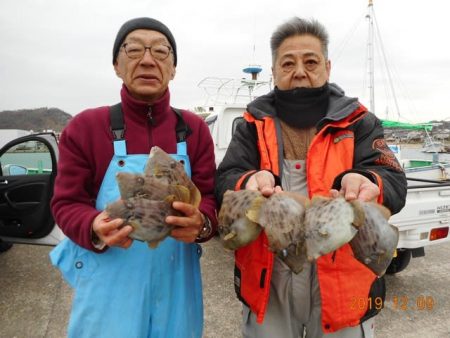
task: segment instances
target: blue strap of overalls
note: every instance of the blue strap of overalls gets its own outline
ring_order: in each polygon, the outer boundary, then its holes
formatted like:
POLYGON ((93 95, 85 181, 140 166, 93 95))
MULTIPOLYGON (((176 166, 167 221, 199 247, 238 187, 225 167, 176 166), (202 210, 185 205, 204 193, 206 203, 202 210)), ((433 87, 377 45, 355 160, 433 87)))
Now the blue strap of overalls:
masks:
POLYGON ((110 107, 110 124, 113 137, 114 154, 118 156, 127 156, 126 146, 126 142, 124 138, 125 128, 122 111, 120 102, 117 104, 110 107))

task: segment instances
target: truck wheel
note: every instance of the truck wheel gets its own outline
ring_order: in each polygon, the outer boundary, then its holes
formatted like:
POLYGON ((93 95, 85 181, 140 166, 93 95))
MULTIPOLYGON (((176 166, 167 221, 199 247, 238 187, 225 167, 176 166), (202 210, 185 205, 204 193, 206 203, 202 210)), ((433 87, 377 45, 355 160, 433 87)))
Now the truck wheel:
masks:
POLYGON ((403 249, 405 250, 398 250, 397 253, 397 257, 394 257, 391 262, 386 271, 386 274, 392 275, 402 271, 407 267, 411 259, 411 251, 407 249, 403 249))

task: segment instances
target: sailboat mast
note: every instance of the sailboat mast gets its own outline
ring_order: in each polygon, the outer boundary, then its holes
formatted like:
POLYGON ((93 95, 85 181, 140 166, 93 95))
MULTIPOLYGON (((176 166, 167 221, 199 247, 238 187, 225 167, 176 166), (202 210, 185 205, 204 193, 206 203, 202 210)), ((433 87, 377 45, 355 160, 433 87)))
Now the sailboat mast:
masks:
POLYGON ((368 38, 367 47, 369 67, 369 81, 370 103, 370 111, 375 114, 375 103, 374 80, 374 36, 373 13, 373 0, 369 0, 368 9, 368 14, 365 16, 368 20, 369 25, 368 26, 368 38))

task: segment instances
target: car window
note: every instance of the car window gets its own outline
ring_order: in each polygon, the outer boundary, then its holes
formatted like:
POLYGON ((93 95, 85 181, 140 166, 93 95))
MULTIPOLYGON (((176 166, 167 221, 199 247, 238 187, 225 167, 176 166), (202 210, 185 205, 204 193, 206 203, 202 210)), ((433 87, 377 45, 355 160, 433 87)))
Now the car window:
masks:
POLYGON ((52 163, 50 151, 44 143, 34 140, 27 141, 15 145, 10 148, 0 156, 1 171, 3 176, 24 175, 44 174, 48 174, 52 172, 52 163))

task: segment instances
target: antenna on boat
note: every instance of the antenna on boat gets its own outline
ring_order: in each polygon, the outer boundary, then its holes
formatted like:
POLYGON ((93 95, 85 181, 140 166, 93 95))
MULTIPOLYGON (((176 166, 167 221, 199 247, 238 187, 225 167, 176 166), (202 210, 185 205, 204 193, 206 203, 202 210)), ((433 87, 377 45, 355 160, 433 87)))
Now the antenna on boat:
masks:
POLYGON ((255 87, 258 83, 258 74, 262 71, 262 67, 259 65, 252 64, 254 65, 250 65, 243 69, 243 73, 247 73, 252 75, 252 77, 251 81, 245 80, 242 81, 242 84, 245 84, 248 88, 249 96, 252 97, 253 95, 253 91, 255 87))
POLYGON ((244 74, 245 73, 247 73, 252 75, 252 80, 255 80, 256 82, 259 73, 262 71, 262 67, 259 65, 250 65, 243 69, 244 74))
POLYGON ((369 22, 369 27, 367 47, 368 52, 369 70, 369 79, 370 101, 370 111, 375 114, 375 107, 374 76, 374 40, 373 17, 373 0, 369 0, 368 9, 368 13, 366 16, 369 22))
MULTIPOLYGON (((385 70, 390 89, 397 113, 397 117, 401 117, 395 89, 393 84, 391 71, 388 64, 386 55, 375 13, 373 6, 373 0, 368 0, 368 12, 366 16, 369 22, 369 27, 367 47, 367 54, 369 66, 369 83, 370 105, 370 111, 375 114, 375 72, 374 68, 375 58, 374 51, 375 53, 375 37, 377 41, 377 50, 382 59, 382 63, 384 63, 385 70)), ((388 114, 388 110, 386 108, 386 115, 388 114)))

